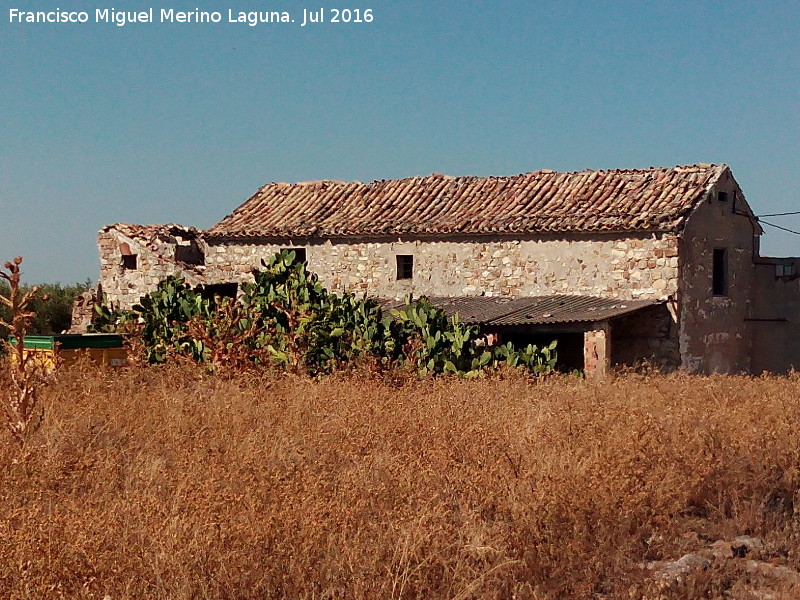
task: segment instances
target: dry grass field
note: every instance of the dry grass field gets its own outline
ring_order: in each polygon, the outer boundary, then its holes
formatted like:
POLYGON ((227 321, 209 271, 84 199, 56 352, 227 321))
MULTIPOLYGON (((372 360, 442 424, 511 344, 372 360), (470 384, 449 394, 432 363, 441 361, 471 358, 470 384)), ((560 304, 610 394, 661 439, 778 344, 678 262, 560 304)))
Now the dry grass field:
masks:
POLYGON ((6 431, 0 437, 0 598, 279 598, 318 599, 793 598, 800 578, 800 521, 794 510, 800 488, 800 377, 767 378, 624 375, 599 384, 561 376, 536 381, 510 374, 474 381, 444 378, 423 381, 353 374, 318 381, 286 377, 209 377, 190 367, 108 370, 68 369, 44 392, 45 422, 23 455, 6 431))

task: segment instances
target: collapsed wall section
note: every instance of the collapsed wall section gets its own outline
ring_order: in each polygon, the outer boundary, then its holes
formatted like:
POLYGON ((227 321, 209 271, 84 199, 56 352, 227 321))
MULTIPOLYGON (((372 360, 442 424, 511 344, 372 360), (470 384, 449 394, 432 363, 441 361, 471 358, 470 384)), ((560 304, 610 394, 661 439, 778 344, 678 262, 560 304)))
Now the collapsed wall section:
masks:
POLYGON ((155 290, 159 282, 171 275, 182 275, 190 285, 199 285, 205 281, 202 269, 202 251, 197 238, 197 230, 172 225, 156 226, 121 225, 104 227, 98 234, 98 244, 100 255, 100 282, 106 302, 124 310, 130 310, 142 296, 155 290))

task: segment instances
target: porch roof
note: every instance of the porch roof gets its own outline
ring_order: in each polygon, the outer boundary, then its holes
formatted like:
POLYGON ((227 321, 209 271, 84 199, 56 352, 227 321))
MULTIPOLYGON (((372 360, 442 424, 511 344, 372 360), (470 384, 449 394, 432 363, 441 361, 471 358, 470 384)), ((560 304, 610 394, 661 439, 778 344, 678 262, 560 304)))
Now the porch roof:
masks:
MULTIPOLYGON (((650 299, 640 300, 627 300, 580 295, 545 295, 547 296, 513 297, 463 296, 459 297, 427 297, 430 302, 451 316, 457 313, 462 322, 479 325, 508 326, 537 325, 586 322, 590 323, 602 321, 634 312, 643 308, 663 303, 663 300, 650 299)), ((405 302, 396 300, 386 300, 381 302, 385 309, 396 309, 403 306, 405 302)))

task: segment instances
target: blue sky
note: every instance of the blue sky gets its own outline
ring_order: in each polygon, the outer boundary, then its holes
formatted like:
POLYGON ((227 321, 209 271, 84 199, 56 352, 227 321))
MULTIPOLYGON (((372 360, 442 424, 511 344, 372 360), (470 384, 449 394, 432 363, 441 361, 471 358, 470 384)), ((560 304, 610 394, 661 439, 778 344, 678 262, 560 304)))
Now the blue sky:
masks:
MULTIPOLYGON (((567 170, 646 167, 704 162, 729 163, 756 214, 800 211, 800 5, 795 2, 664 2, 650 7, 640 2, 429 1, 342 3, 272 0, 265 6, 243 0, 210 3, 126 2, 124 9, 218 10, 227 18, 227 10, 286 10, 301 21, 303 8, 371 8, 375 18, 371 24, 262 24, 253 28, 242 24, 9 24, 9 10, 90 10, 120 5, 65 0, 0 1, 0 259, 23 254, 28 282, 72 282, 98 278, 96 231, 106 223, 177 223, 205 228, 220 220, 266 182, 330 179, 367 181, 431 173, 501 175, 544 169, 567 170)), ((761 249, 772 255, 800 255, 800 237, 767 228, 761 249)), ((800 215, 771 219, 777 224, 800 231, 800 215)))

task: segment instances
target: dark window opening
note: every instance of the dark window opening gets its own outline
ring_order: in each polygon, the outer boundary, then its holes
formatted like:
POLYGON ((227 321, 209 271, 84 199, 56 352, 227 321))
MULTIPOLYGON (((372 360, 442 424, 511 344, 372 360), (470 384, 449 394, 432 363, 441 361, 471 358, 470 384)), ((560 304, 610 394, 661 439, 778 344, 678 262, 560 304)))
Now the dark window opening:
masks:
POLYGON ((413 255, 396 255, 397 265, 397 279, 400 280, 413 278, 413 255))
POLYGON ((723 203, 728 201, 728 192, 724 191, 719 191, 717 194, 718 201, 723 203))
POLYGON ((216 297, 231 298, 235 299, 238 291, 238 283, 223 283, 221 284, 211 284, 202 286, 197 290, 204 299, 211 301, 216 297))
POLYGON ((727 267, 727 249, 713 249, 712 287, 714 296, 728 296, 727 267))
POLYGON ((299 263, 303 264, 307 264, 307 257, 306 248, 298 247, 293 248, 288 248, 287 250, 295 253, 295 257, 294 262, 295 264, 299 263))
POLYGON ((182 244, 177 245, 175 249, 175 257, 177 261, 192 265, 204 265, 204 255, 196 243, 194 242, 186 245, 182 244))
POLYGON ((128 270, 136 270, 138 267, 137 254, 122 254, 122 263, 123 269, 128 270))

